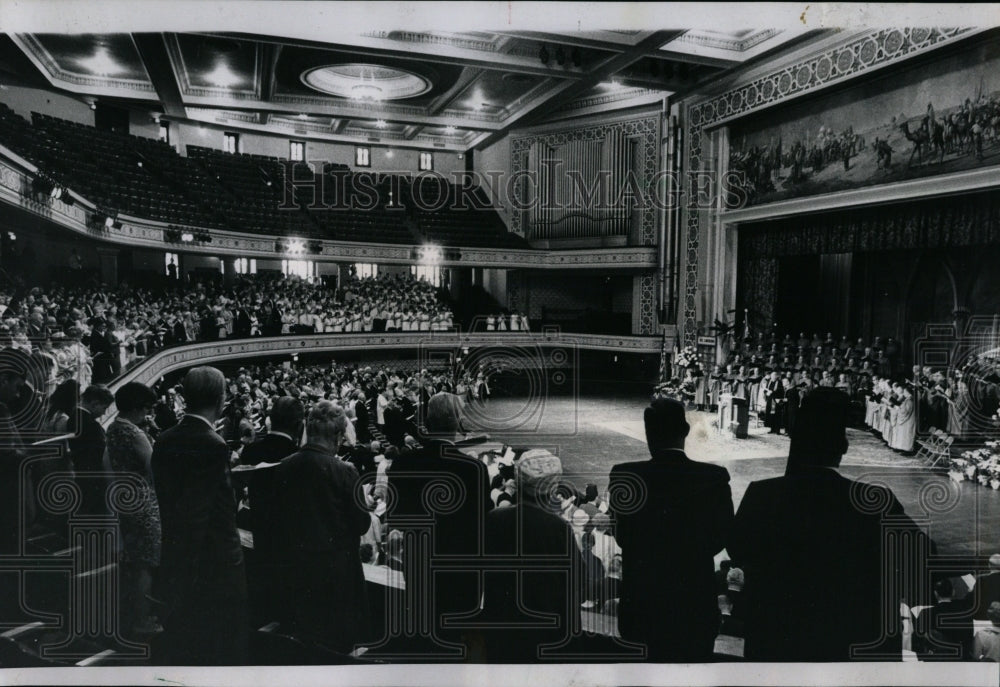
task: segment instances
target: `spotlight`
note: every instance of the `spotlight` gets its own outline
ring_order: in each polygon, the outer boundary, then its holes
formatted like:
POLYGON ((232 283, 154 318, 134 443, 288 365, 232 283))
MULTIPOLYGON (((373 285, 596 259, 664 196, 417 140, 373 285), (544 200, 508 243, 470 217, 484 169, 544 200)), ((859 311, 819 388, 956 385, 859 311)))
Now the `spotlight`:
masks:
POLYGON ((542 45, 539 54, 539 58, 543 65, 548 65, 550 58, 549 53, 545 45, 542 45))
POLYGON ((182 232, 179 237, 181 242, 190 243, 194 241, 194 234, 191 232, 182 232))
POLYGON ((286 253, 294 254, 302 254, 305 250, 305 242, 300 239, 290 239, 287 243, 286 253))
POLYGON ((377 128, 383 129, 387 127, 387 123, 386 121, 382 119, 377 119, 379 120, 376 120, 375 124, 377 128))
POLYGON ((453 126, 449 125, 444 128, 445 133, 450 135, 455 133, 457 129, 453 126))

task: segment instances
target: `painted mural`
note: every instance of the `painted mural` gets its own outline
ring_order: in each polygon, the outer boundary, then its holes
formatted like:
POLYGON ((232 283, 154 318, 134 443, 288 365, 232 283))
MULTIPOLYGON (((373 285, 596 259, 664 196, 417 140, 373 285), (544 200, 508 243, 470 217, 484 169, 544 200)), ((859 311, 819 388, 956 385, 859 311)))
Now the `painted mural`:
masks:
POLYGON ((745 205, 754 205, 1000 164, 1000 41, 995 37, 932 61, 921 60, 873 80, 733 124, 730 129, 730 169, 740 174, 745 205))

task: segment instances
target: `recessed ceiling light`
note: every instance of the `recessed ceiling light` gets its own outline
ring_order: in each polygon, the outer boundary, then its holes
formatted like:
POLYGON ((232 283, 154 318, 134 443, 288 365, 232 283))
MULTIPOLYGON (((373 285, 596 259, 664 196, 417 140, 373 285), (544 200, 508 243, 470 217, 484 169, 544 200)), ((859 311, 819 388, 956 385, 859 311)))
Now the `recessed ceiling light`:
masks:
POLYGON ((102 45, 98 47, 94 54, 90 57, 79 60, 78 63, 92 73, 104 76, 119 74, 124 71, 124 67, 114 59, 107 47, 102 45))
POLYGON ((235 74, 224 60, 220 59, 213 70, 205 75, 207 79, 216 86, 224 88, 228 88, 239 84, 242 80, 239 75, 235 74))

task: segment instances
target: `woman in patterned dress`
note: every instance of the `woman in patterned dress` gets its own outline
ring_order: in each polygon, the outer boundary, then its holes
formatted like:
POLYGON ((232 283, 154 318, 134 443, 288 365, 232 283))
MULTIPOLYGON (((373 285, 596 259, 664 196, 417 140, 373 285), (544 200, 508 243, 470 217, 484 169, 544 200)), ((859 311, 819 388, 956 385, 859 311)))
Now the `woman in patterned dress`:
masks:
POLYGON ((151 616, 147 596, 150 592, 153 570, 160 565, 161 529, 160 515, 151 468, 152 445, 145 431, 141 427, 152 412, 157 399, 156 394, 148 387, 135 381, 123 386, 114 396, 118 414, 106 433, 106 459, 114 473, 128 473, 127 484, 125 504, 117 509, 120 533, 123 582, 122 617, 123 628, 138 636, 156 633, 160 628, 151 616))

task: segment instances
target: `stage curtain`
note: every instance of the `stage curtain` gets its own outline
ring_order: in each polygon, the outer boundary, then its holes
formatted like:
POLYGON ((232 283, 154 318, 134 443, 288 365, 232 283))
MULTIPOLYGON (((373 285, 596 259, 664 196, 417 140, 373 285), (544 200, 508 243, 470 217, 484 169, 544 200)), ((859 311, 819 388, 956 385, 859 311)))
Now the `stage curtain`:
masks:
POLYGON ((1000 193, 989 193, 854 209, 846 211, 740 225, 740 258, 778 257, 807 254, 844 253, 943 248, 1000 243, 1000 193))

